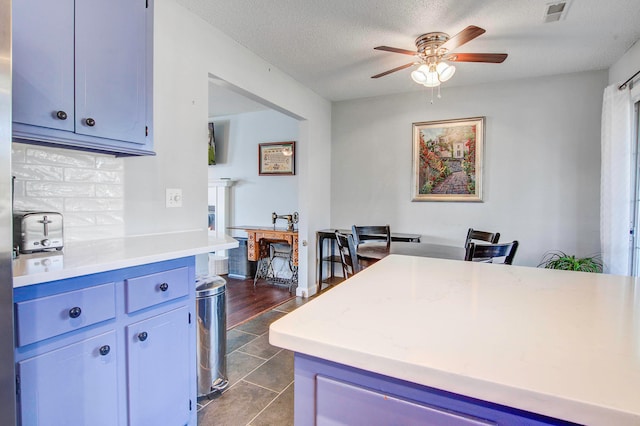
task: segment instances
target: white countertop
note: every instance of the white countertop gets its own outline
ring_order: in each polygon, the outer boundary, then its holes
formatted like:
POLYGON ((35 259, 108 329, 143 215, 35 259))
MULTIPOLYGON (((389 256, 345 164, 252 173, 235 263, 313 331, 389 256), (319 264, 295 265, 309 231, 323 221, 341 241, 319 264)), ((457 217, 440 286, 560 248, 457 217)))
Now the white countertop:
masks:
POLYGON ((13 261, 13 287, 18 287, 90 274, 156 262, 237 247, 239 243, 234 239, 225 235, 216 236, 204 230, 197 231, 130 237, 70 243, 66 244, 62 251, 56 251, 21 255, 13 261))
POLYGON ((627 277, 396 255, 391 255, 275 322, 270 327, 270 343, 276 346, 396 378, 558 418, 591 425, 640 425, 640 280, 627 277))

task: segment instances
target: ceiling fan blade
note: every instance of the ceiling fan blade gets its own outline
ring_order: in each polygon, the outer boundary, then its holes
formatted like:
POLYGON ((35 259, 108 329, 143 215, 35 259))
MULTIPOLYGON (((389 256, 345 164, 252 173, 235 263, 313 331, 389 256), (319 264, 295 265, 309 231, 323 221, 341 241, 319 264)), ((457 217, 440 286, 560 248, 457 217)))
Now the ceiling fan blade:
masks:
POLYGON ((377 78, 382 77, 394 72, 407 68, 415 64, 415 62, 412 62, 392 69, 379 74, 377 74, 371 77, 372 78, 377 78))
POLYGON ((379 47, 374 47, 375 50, 389 51, 390 52, 399 53, 414 56, 418 53, 415 51, 411 51, 404 49, 397 48, 386 46, 377 46, 379 47))
POLYGON ((471 25, 452 37, 446 42, 439 47, 444 48, 449 51, 453 50, 462 45, 476 38, 486 32, 486 30, 476 26, 471 25))
POLYGON ((507 58, 508 54, 484 53, 453 53, 445 56, 442 58, 446 61, 457 62, 473 62, 496 63, 501 63, 507 58))

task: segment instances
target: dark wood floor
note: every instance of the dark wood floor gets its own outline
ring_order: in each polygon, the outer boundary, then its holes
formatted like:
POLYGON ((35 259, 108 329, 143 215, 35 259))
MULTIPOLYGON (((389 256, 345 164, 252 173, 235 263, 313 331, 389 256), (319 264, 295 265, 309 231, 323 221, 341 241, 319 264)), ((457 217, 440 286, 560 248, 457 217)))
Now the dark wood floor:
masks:
POLYGON ((240 279, 231 278, 225 275, 224 277, 227 282, 226 289, 227 329, 232 328, 253 318, 295 297, 295 295, 290 294, 287 288, 277 287, 267 283, 263 280, 258 280, 256 287, 254 289, 253 278, 244 280, 240 279))

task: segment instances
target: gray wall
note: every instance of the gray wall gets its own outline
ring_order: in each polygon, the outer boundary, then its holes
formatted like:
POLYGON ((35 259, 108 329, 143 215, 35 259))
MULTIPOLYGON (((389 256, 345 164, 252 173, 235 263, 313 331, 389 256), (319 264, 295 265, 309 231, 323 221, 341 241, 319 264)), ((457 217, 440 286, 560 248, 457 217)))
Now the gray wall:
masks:
MULTIPOLYGON (((298 176, 258 176, 258 144, 270 142, 297 141, 296 149, 301 148, 299 140, 298 121, 276 111, 268 110, 223 117, 219 117, 212 120, 215 124, 216 148, 222 154, 221 163, 209 167, 209 179, 229 178, 236 181, 231 190, 231 210, 230 225, 271 225, 271 213, 288 214, 298 209, 298 176)), ((281 227, 286 222, 277 222, 281 227)))
POLYGON ((608 78, 606 70, 467 87, 442 87, 442 98, 429 103, 430 91, 333 103, 332 116, 332 185, 331 225, 337 227, 348 227, 353 224, 372 224, 389 223, 393 231, 423 234, 423 241, 462 244, 468 227, 501 232, 501 241, 519 240, 521 244, 515 264, 536 266, 545 252, 552 249, 583 255, 599 252, 600 122, 602 94, 608 78), (469 117, 486 116, 484 164, 484 203, 411 202, 412 123, 416 122, 469 117))

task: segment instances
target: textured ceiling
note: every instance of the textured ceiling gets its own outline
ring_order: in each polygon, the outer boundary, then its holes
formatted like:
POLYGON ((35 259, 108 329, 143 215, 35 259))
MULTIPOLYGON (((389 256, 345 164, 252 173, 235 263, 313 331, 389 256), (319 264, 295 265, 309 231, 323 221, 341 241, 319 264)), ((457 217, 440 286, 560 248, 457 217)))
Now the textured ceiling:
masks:
POLYGON ((410 56, 373 50, 374 46, 383 45, 415 50, 414 38, 426 32, 439 31, 454 35, 470 24, 486 29, 486 33, 454 51, 461 52, 509 53, 509 58, 502 64, 459 63, 455 76, 441 87, 479 83, 609 68, 640 36, 640 0, 574 0, 570 3, 566 19, 552 23, 542 23, 547 1, 539 0, 292 0, 176 0, 181 4, 250 50, 324 97, 334 101, 425 89, 411 81, 409 68, 378 79, 371 80, 370 76, 412 61, 410 56))

